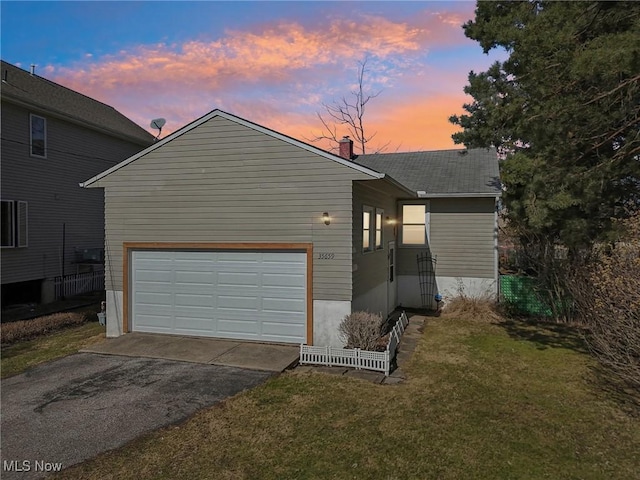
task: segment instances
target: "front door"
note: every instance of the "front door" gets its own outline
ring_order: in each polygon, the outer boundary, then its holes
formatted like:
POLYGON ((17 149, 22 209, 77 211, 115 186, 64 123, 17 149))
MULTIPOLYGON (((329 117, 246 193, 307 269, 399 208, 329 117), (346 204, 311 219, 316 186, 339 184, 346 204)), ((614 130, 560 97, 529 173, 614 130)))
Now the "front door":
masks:
POLYGON ((393 241, 388 243, 388 274, 387 278, 388 292, 388 307, 389 313, 394 310, 397 305, 396 264, 396 253, 395 242, 393 241))

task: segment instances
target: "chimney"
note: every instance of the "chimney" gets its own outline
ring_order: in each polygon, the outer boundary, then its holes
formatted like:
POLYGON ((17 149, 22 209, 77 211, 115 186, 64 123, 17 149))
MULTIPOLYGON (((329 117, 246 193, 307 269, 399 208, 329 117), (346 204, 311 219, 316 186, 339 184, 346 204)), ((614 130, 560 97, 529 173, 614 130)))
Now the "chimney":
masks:
POLYGON ((344 136, 339 142, 339 155, 343 158, 350 160, 353 158, 353 142, 348 136, 344 136))
POLYGON ((36 66, 35 64, 31 64, 31 69, 30 74, 33 76, 35 74, 35 70, 36 66))

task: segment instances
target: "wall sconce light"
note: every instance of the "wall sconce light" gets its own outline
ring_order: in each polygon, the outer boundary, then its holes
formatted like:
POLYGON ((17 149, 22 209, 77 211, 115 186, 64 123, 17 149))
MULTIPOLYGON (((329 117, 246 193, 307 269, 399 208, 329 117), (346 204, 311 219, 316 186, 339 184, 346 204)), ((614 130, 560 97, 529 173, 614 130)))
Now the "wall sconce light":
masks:
POLYGON ((322 215, 322 219, 325 225, 329 225, 331 221, 330 217, 328 212, 324 212, 322 215))
POLYGON ((388 216, 387 215, 386 220, 387 225, 392 226, 393 226, 393 234, 395 238, 397 235, 397 221, 388 216))

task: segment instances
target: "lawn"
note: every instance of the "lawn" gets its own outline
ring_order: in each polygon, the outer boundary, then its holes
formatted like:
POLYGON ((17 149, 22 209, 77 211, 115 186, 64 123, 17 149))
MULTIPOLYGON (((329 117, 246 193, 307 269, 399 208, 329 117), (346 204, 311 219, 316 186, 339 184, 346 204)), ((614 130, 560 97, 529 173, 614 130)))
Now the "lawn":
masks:
POLYGON ((96 322, 89 322, 79 326, 69 327, 57 332, 41 336, 32 340, 20 342, 9 346, 3 346, 0 354, 1 358, 0 367, 1 377, 4 378, 21 373, 29 368, 76 352, 105 338, 105 328, 96 322))
POLYGON ((640 423, 637 412, 621 406, 596 378, 593 360, 583 351, 579 337, 569 330, 529 326, 515 321, 493 323, 441 317, 428 318, 421 341, 405 370, 409 379, 399 385, 378 385, 361 380, 318 373, 287 372, 261 386, 201 412, 185 422, 156 432, 62 473, 60 479, 200 479, 314 479, 318 478, 355 479, 467 479, 526 478, 625 479, 636 478, 640 469, 640 423))

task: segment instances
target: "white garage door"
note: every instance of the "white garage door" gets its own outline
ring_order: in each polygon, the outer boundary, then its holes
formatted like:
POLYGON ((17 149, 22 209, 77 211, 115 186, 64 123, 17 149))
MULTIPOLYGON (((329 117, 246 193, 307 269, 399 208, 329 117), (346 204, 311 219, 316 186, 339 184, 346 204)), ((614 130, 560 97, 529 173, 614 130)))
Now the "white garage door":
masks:
POLYGON ((306 253, 291 252, 255 251, 133 251, 131 261, 131 305, 132 331, 293 343, 306 343, 306 253))

